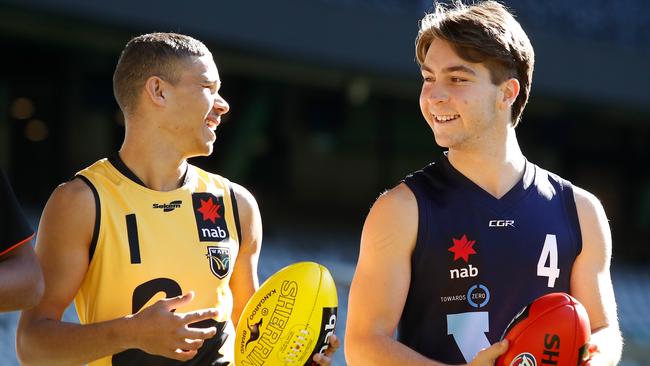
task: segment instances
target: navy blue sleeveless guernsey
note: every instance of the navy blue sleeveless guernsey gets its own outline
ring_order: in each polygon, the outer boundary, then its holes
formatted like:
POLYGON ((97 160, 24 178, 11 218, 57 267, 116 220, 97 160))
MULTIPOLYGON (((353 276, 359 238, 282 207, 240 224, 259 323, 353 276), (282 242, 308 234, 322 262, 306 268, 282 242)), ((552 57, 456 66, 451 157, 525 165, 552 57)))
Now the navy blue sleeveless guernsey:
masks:
POLYGON ((527 161, 522 179, 502 198, 496 199, 457 171, 444 155, 438 161, 406 177, 404 181, 416 197, 419 215, 417 240, 411 259, 412 266, 410 287, 399 326, 398 340, 414 350, 432 359, 447 363, 463 363, 471 361, 478 351, 498 341, 509 322, 521 308, 543 294, 560 291, 569 293, 569 282, 572 266, 581 249, 581 236, 572 186, 569 182, 527 161))

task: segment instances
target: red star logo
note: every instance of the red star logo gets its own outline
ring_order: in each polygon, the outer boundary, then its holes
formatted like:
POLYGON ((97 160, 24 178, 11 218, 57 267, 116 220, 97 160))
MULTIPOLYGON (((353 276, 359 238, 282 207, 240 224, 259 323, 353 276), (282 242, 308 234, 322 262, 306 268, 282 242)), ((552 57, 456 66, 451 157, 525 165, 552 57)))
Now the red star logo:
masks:
POLYGON ((209 200, 205 201, 201 199, 201 207, 197 211, 201 213, 204 221, 210 220, 214 224, 216 219, 222 217, 218 213, 219 208, 220 210, 221 205, 217 204, 213 204, 212 197, 209 200))
POLYGON ((471 254, 475 254, 478 253, 474 250, 473 245, 475 244, 475 240, 468 240, 465 234, 459 239, 452 238, 454 245, 447 250, 454 253, 454 260, 458 260, 459 258, 463 258, 467 263, 471 254))

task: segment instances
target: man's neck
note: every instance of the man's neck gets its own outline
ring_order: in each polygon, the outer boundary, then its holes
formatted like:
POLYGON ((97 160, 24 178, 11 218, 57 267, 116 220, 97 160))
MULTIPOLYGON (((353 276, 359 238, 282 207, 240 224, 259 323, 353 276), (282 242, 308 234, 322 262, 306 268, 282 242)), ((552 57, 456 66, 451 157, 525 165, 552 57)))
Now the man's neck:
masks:
POLYGON ((182 185, 182 181, 188 168, 188 164, 186 160, 179 155, 175 155, 170 151, 160 151, 160 149, 148 149, 146 145, 140 145, 128 144, 126 140, 119 152, 119 156, 124 163, 148 188, 158 191, 170 191, 178 188, 182 185))
POLYGON ((496 143, 492 144, 488 147, 476 149, 456 149, 450 148, 448 154, 448 158, 451 165, 462 174, 494 197, 501 198, 520 180, 524 173, 526 160, 518 144, 514 128, 509 127, 506 134, 505 143, 496 143))
POLYGON ((152 114, 147 111, 141 111, 138 113, 134 113, 125 118, 126 131, 124 139, 119 155, 124 163, 148 188, 158 191, 170 191, 179 188, 183 183, 183 179, 188 168, 187 158, 176 148, 173 141, 165 140, 167 136, 155 127, 162 122, 159 118, 144 118, 152 114))

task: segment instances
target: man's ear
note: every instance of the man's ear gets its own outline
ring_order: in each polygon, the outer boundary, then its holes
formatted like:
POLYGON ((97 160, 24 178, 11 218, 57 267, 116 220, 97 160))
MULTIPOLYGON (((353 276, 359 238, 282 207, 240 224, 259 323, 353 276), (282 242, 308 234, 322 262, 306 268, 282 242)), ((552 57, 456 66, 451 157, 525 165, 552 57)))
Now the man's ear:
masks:
POLYGON ((157 76, 150 76, 146 81, 144 86, 145 96, 155 105, 159 106, 163 106, 166 104, 165 91, 166 84, 164 80, 157 76))
POLYGON ((520 86, 519 81, 515 78, 510 78, 502 83, 500 87, 500 96, 498 102, 498 106, 503 109, 511 107, 517 98, 519 94, 520 90, 520 86))

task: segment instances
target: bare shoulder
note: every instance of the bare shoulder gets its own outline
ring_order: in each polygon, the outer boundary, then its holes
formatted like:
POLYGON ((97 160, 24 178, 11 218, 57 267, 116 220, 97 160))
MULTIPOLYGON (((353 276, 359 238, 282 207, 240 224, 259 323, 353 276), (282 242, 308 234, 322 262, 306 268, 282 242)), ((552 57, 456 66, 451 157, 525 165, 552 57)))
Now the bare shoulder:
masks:
POLYGON ((92 190, 88 184, 87 184, 78 177, 67 182, 60 184, 53 192, 48 202, 48 205, 55 204, 58 206, 69 207, 77 209, 82 208, 91 208, 94 212, 95 206, 95 199, 92 190))
POLYGON ((246 188, 236 183, 231 182, 235 197, 240 221, 242 229, 242 235, 246 238, 248 231, 248 235, 261 236, 261 217, 256 199, 254 197, 246 188))
POLYGON ((366 249, 382 251, 390 249, 409 254, 415 245, 418 228, 418 208, 416 199, 414 194, 406 185, 402 183, 380 195, 373 205, 366 220, 362 234, 362 252, 366 253, 366 249))
POLYGON ((241 237, 242 243, 246 243, 250 244, 251 249, 259 250, 262 238, 262 223, 259 208, 256 200, 252 194, 244 187, 236 183, 231 182, 235 196, 239 218, 241 224, 242 238, 241 237))
POLYGON ((91 187, 79 178, 75 178, 58 186, 51 195, 44 209, 39 226, 39 232, 37 238, 37 246, 42 248, 43 244, 56 240, 57 245, 70 245, 75 242, 86 247, 89 244, 95 222, 96 211, 95 198, 91 187), (63 241, 62 238, 69 238, 63 241), (75 241, 72 239, 80 239, 75 241))
POLYGON ((573 189, 576 206, 579 214, 598 215, 604 215, 604 209, 602 204, 598 198, 593 194, 582 188, 575 186, 574 185, 573 189))
POLYGON ((403 182, 397 186, 381 194, 373 205, 366 221, 366 225, 370 225, 375 224, 381 226, 387 225, 391 222, 394 223, 381 229, 385 230, 396 230, 400 231, 401 228, 408 230, 417 229, 418 205, 414 194, 403 182))
POLYGON ((403 182, 395 187, 381 194, 373 205, 373 210, 386 210, 399 215, 407 213, 417 213, 417 202, 414 194, 403 182))
POLYGON ((239 210, 246 212, 256 211, 259 210, 257 202, 254 197, 249 190, 242 186, 236 183, 231 182, 233 190, 235 194, 236 199, 239 210))
POLYGON ((607 246, 611 245, 611 237, 608 220, 603 206, 599 199, 593 194, 579 187, 574 187, 574 197, 583 239, 583 249, 587 246, 591 246, 599 244, 607 246))
POLYGON ((574 273, 576 278, 581 278, 582 274, 589 273, 584 267, 588 267, 608 272, 612 248, 612 239, 609 224, 603 206, 597 197, 591 193, 579 187, 574 187, 574 195, 582 239, 582 251, 574 266, 574 273))

